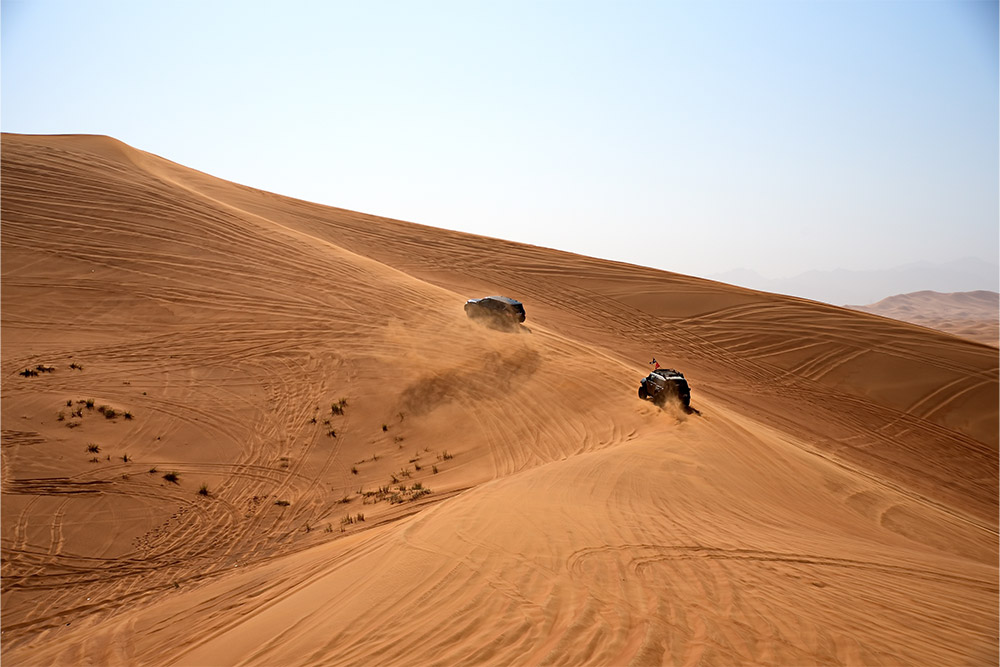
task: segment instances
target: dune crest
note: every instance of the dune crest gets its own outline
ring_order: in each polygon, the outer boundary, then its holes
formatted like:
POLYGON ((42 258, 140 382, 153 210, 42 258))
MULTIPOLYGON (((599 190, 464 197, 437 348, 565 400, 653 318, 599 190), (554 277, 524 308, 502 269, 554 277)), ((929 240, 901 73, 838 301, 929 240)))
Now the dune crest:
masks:
POLYGON ((885 664, 997 663, 998 371, 996 349, 873 315, 656 270, 325 207, 226 182, 103 137, 2 135, 2 556, 2 657, 14 664, 885 664), (660 409, 635 395, 651 356, 686 373, 700 416, 660 409), (509 334, 477 326, 461 310, 466 297, 507 293, 527 307, 526 330, 509 334))
POLYGON ((997 347, 1000 340, 1000 293, 985 290, 968 292, 942 293, 931 291, 923 291, 892 296, 872 304, 861 306, 846 306, 853 309, 876 314, 934 329, 978 342, 997 347))

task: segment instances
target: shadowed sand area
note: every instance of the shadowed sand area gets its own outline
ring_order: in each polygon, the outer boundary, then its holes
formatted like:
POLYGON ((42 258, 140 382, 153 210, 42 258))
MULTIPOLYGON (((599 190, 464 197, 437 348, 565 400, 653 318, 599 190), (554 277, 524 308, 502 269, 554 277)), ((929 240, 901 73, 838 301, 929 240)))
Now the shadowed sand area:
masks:
POLYGON ((225 182, 100 136, 2 136, 2 658, 9 665, 595 664, 997 664, 998 349, 877 316, 665 272, 319 206, 225 182), (688 377, 700 416, 660 409, 635 395, 652 356, 688 377), (520 334, 477 327, 462 311, 465 298, 502 293, 524 301, 529 318, 520 334))

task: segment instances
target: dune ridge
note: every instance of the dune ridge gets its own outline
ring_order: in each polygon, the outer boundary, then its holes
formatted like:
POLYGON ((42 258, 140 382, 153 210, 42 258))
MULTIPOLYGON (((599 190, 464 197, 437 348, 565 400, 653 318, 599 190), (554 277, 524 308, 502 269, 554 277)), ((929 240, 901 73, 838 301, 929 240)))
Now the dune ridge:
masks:
POLYGON ((479 664, 993 663, 997 662, 997 349, 881 317, 682 275, 316 205, 226 182, 103 137, 2 135, 2 554, 2 656, 13 664, 479 664), (688 375, 700 416, 662 411, 634 395, 652 356, 688 375), (526 303, 527 330, 511 335, 474 326, 461 310, 463 300, 503 292, 526 303), (18 374, 39 364, 56 367, 33 378, 18 374))
POLYGON ((860 306, 846 306, 853 309, 876 314, 938 330, 995 347, 1000 346, 1000 293, 986 290, 966 292, 943 293, 927 290, 887 297, 876 303, 860 306))

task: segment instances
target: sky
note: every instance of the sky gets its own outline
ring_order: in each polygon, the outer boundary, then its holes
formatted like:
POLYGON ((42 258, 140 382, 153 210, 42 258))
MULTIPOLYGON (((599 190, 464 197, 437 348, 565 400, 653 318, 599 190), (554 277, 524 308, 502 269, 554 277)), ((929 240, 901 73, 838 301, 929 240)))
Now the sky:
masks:
POLYGON ((220 178, 315 202, 426 224, 702 276, 745 267, 772 279, 810 270, 867 270, 972 257, 998 262, 998 186, 998 15, 996 2, 819 2, 575 2, 551 0, 389 2, 4 0, 0 9, 0 128, 5 132, 102 134, 220 178))

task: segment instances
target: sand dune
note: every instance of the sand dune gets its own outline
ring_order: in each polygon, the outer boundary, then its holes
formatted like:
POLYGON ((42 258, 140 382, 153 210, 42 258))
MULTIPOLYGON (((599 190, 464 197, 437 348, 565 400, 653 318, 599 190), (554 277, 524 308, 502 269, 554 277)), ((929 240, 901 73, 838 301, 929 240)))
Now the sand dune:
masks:
POLYGON ((981 290, 969 292, 942 293, 931 291, 924 291, 892 296, 873 304, 847 307, 927 327, 996 347, 1000 341, 1000 294, 990 291, 981 290))
POLYGON ((309 204, 215 179, 104 137, 2 136, 2 651, 12 664, 915 664, 997 663, 998 366, 996 349, 882 317, 685 276, 309 204), (651 356, 686 373, 700 416, 660 409, 635 396, 651 356), (524 301, 529 318, 520 334, 477 327, 461 311, 466 297, 504 293, 524 301), (55 370, 21 376, 41 364, 55 370))

